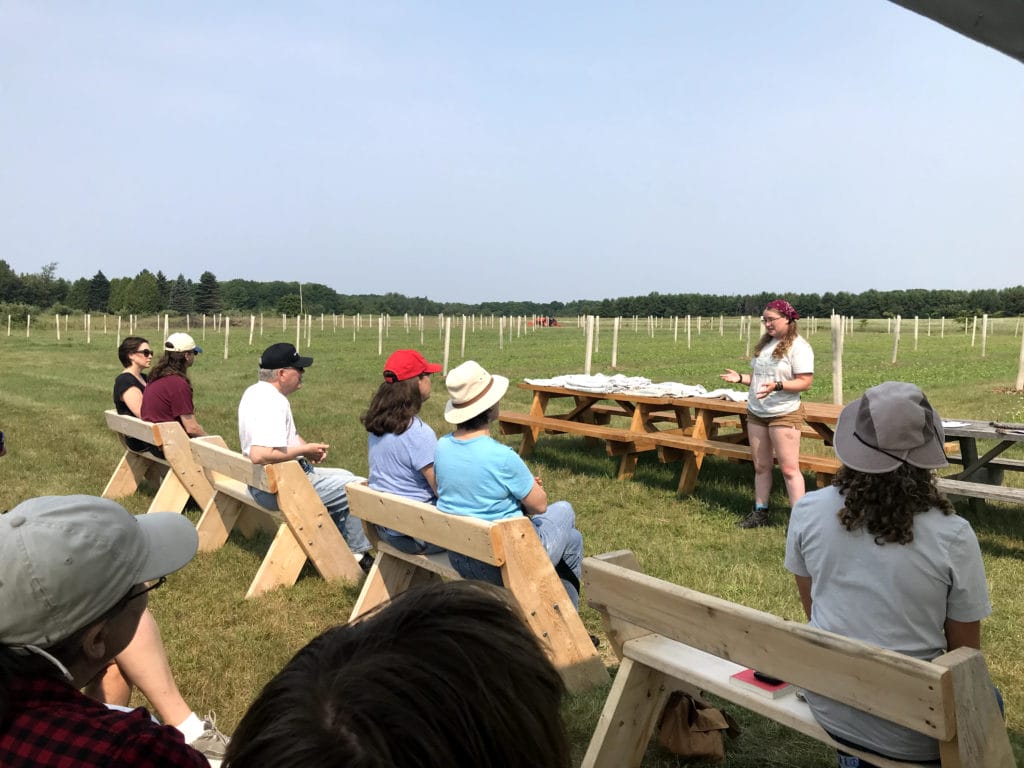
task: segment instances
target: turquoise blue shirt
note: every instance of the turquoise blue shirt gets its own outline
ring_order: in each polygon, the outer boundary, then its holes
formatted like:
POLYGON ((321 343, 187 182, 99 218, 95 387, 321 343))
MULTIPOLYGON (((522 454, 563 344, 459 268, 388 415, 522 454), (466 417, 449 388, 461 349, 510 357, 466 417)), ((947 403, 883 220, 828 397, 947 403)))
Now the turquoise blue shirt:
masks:
POLYGON ((436 450, 434 470, 438 486, 437 509, 453 514, 476 517, 491 521, 522 515, 520 500, 526 497, 533 488, 534 476, 519 456, 510 448, 487 436, 463 440, 455 439, 451 433, 439 439, 436 450))

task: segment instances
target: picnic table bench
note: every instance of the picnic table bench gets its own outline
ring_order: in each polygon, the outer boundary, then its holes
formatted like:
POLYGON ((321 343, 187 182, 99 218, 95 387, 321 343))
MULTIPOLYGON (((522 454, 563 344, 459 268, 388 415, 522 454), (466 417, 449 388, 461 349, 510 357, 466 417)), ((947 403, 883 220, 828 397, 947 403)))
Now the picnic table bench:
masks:
POLYGON ((1016 764, 982 653, 962 647, 927 662, 742 606, 642 574, 632 552, 621 551, 584 559, 583 575, 589 603, 600 612, 613 649, 622 662, 582 764, 583 768, 637 768, 671 690, 680 689, 698 697, 705 691, 883 768, 907 768, 920 764, 892 760, 835 742, 815 720, 808 706, 791 693, 772 699, 730 683, 731 674, 750 667, 937 739, 943 768, 1010 768, 1016 764))
POLYGON ((457 579, 462 578, 449 562, 447 552, 433 555, 409 554, 395 548, 379 537, 375 526, 380 525, 499 567, 503 584, 519 607, 526 622, 545 648, 569 690, 580 691, 605 683, 608 673, 529 519, 525 516, 493 522, 441 512, 435 506, 371 489, 363 481, 347 486, 350 511, 360 519, 378 555, 354 607, 351 618, 356 618, 407 589, 442 578, 457 579))
POLYGON ((157 489, 147 511, 182 511, 191 496, 202 509, 211 500, 213 491, 202 469, 193 458, 187 434, 178 422, 150 423, 129 415, 122 415, 111 409, 104 412, 107 425, 118 437, 125 449, 101 495, 108 499, 118 499, 135 493, 143 479, 157 489), (146 451, 136 451, 127 447, 126 438, 132 438, 159 450, 156 454, 146 451))
POLYGON ((952 439, 958 443, 960 451, 946 456, 951 462, 963 465, 960 471, 951 475, 940 477, 938 481, 939 488, 946 493, 970 497, 972 508, 977 508, 977 500, 985 498, 1024 506, 1024 488, 1003 485, 1004 470, 1019 471, 1024 470, 1024 460, 1006 458, 1001 455, 1013 446, 1024 445, 1024 429, 1019 430, 999 428, 991 422, 971 420, 944 423, 944 430, 947 440, 952 439), (993 441, 997 444, 979 456, 978 440, 989 442, 993 441))
POLYGON ((236 526, 244 536, 252 536, 257 530, 267 530, 274 537, 245 596, 249 599, 275 588, 294 584, 308 559, 325 580, 356 582, 364 575, 356 560, 299 463, 294 460, 264 465, 253 464, 244 454, 230 450, 219 436, 209 436, 190 441, 195 460, 202 468, 214 492, 205 507, 197 526, 200 552, 212 551, 221 547, 236 526), (249 493, 249 485, 277 496, 279 511, 270 510, 258 504, 249 493))
MULTIPOLYGON (((705 457, 709 455, 740 461, 752 461, 746 433, 747 403, 716 398, 651 396, 627 392, 596 393, 555 386, 522 383, 520 387, 534 392, 529 414, 508 410, 500 411, 498 422, 502 434, 522 434, 519 452, 522 457, 529 457, 542 434, 573 434, 604 442, 608 455, 620 457, 617 478, 632 478, 641 453, 656 451, 661 462, 682 462, 678 492, 684 494, 693 493, 705 457), (572 398, 573 407, 567 411, 552 414, 548 410, 550 402, 572 398), (611 420, 625 416, 630 422, 624 426, 612 426, 611 420)), ((821 403, 805 403, 806 421, 803 433, 820 439, 824 445, 830 445, 841 406, 821 403)), ((805 452, 800 457, 801 468, 815 473, 818 487, 827 484, 838 469, 839 463, 834 456, 805 452)))

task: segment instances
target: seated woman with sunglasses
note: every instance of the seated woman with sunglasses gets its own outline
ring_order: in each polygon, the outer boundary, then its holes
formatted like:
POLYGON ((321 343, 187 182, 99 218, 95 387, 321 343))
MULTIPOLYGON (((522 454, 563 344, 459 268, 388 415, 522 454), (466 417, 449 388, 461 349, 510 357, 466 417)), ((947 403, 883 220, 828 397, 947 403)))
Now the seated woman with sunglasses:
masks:
POLYGON ((805 494, 805 483, 799 464, 801 429, 804 423, 804 412, 800 393, 810 388, 813 382, 814 356, 810 344, 799 335, 796 321, 800 316, 788 301, 777 299, 767 304, 761 318, 766 330, 755 347, 751 375, 745 376, 729 368, 719 377, 727 383, 749 384, 747 430, 755 474, 755 502, 752 512, 737 524, 744 529, 765 526, 770 522, 769 507, 774 461, 777 460, 785 482, 790 504, 794 504, 805 494))
MULTIPOLYGON (((118 357, 124 369, 114 380, 113 401, 117 413, 121 415, 130 415, 140 419, 143 392, 149 380, 143 371, 151 365, 153 351, 147 339, 137 336, 127 336, 118 347, 118 357)), ((129 449, 137 452, 150 451, 153 447, 132 437, 126 437, 126 444, 129 449)))

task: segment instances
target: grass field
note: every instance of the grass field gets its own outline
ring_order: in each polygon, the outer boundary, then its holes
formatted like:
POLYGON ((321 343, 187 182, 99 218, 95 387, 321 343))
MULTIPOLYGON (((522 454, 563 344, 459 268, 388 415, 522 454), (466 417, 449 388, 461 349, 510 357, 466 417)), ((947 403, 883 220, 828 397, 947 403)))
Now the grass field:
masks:
MULTIPOLYGON (((632 482, 615 481, 616 460, 572 437, 544 437, 530 462, 552 498, 572 501, 588 554, 623 548, 633 549, 646 570, 656 576, 792 619, 803 619, 792 577, 782 567, 785 536, 784 515, 770 528, 742 532, 733 524, 751 505, 751 466, 707 459, 695 495, 679 500, 674 493, 680 467, 644 457, 632 482)), ((247 602, 241 598, 265 547, 234 536, 220 552, 199 556, 151 599, 183 694, 198 711, 214 710, 229 732, 261 685, 308 639, 348 616, 358 590, 325 583, 310 571, 296 585, 247 602)), ((31 339, 19 327, 0 337, 0 427, 7 432, 9 455, 0 460, 0 510, 37 494, 100 493, 122 451, 103 423, 102 410, 111 407, 112 380, 119 370, 113 321, 106 335, 95 317, 90 345, 74 317, 58 342, 52 320, 33 325, 31 339)), ((996 320, 983 358, 979 333, 974 346, 962 326, 947 320, 943 337, 935 320, 929 336, 922 320, 915 350, 912 321, 905 321, 896 365, 885 321, 856 322, 843 351, 846 401, 883 379, 918 382, 944 417, 1024 421, 1024 396, 1013 391, 1021 345, 1016 319, 996 320)), ((381 378, 377 325, 353 331, 351 318, 335 331, 329 316, 322 332, 316 318, 308 351, 317 359, 291 403, 303 436, 332 443, 329 464, 366 473, 366 438, 358 419, 381 378)), ((1024 758, 1024 577, 1021 509, 989 504, 978 514, 961 505, 981 541, 995 614, 983 624, 984 648, 992 674, 1006 699, 1009 728, 1018 759, 1024 758)), ((734 318, 692 331, 690 346, 681 322, 677 342, 671 321, 662 321, 650 336, 645 321, 624 320, 617 344, 618 372, 717 388, 723 367, 747 370, 746 343, 734 318)), ((270 342, 295 340, 294 325, 283 331, 277 317, 248 345, 248 323, 231 328, 228 360, 224 358, 224 334, 211 328, 193 333, 206 350, 192 370, 198 419, 210 433, 220 433, 237 449, 236 405, 243 389, 255 379, 257 354, 270 342)), ((564 327, 507 333, 499 349, 497 325, 467 331, 465 356, 515 380, 583 371, 584 335, 571 318, 564 327)), ((744 736, 729 746, 729 766, 833 766, 830 752, 773 724, 746 715, 744 736)), ((565 713, 578 758, 582 755, 607 691, 601 690, 569 699, 565 713)), ((422 335, 396 318, 383 342, 384 356, 396 348, 415 347, 440 363, 444 345, 434 317, 422 335)), ((832 395, 830 340, 825 321, 809 339, 816 351, 816 380, 808 399, 830 402, 832 395)), ((611 373, 612 323, 603 321, 592 371, 611 373)), ((425 405, 423 418, 442 434, 443 382, 435 376, 435 396, 425 405)), ((528 394, 513 387, 503 405, 526 409, 528 394)), ((645 766, 675 766, 676 758, 651 750, 645 766)), ((454 328, 449 368, 461 362, 461 329, 454 328)), ((162 336, 151 317, 140 332, 158 345, 162 336)), ((144 511, 149 501, 141 494, 123 501, 133 511, 144 511)), ((594 633, 603 634, 595 612, 584 607, 583 617, 594 633)), ((781 511, 788 506, 778 477, 772 507, 781 511)), ((1006 482, 1024 486, 1024 472, 1006 482)))

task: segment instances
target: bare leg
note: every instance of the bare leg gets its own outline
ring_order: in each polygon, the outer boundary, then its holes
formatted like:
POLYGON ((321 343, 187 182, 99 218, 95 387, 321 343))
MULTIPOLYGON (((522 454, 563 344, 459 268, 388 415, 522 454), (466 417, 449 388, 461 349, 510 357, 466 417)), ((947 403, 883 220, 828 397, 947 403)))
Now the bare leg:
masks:
POLYGON ((94 677, 84 688, 85 695, 102 702, 126 707, 130 702, 131 686, 121 673, 116 663, 112 661, 108 666, 94 677))
POLYGON ((805 493, 805 481, 799 466, 799 458, 801 433, 799 429, 782 426, 769 429, 771 443, 786 485, 789 500, 791 505, 795 504, 805 493))
POLYGON ((148 608, 143 614, 133 640, 115 659, 117 666, 126 680, 140 689, 164 723, 176 726, 182 723, 192 714, 192 710, 184 701, 174 680, 158 626, 148 608))
POLYGON ((773 464, 772 439, 769 435, 769 427, 748 421, 747 428, 748 439, 750 444, 755 475, 754 483, 755 487, 755 504, 767 506, 771 494, 773 464))

